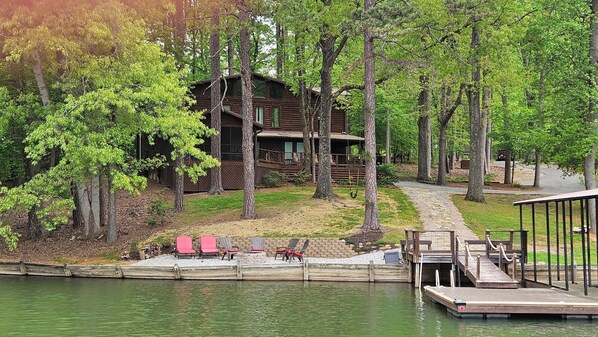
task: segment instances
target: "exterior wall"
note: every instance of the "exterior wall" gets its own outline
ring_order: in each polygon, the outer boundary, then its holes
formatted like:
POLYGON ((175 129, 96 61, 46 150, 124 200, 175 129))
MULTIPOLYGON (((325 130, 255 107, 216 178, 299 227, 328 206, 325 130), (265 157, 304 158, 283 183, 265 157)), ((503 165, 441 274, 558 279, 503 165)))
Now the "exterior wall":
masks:
MULTIPOLYGON (((284 87, 282 94, 282 98, 260 98, 254 97, 253 102, 253 120, 255 120, 255 113, 256 107, 264 107, 264 117, 263 130, 270 130, 293 131, 302 131, 300 111, 299 110, 300 104, 299 97, 293 94, 288 88, 284 87), (272 108, 277 107, 280 109, 280 126, 276 128, 272 127, 272 108)), ((241 95, 237 96, 236 86, 240 85, 240 80, 236 78, 226 80, 229 88, 223 102, 224 105, 230 105, 230 110, 241 115, 241 95)), ((210 93, 208 87, 209 83, 202 83, 191 89, 196 98, 196 103, 191 108, 201 110, 209 110, 210 106, 210 93)), ((331 114, 331 132, 336 133, 347 132, 346 127, 346 113, 333 107, 331 114)), ((270 85, 278 85, 283 86, 279 82, 266 80, 266 96, 269 97, 270 93, 270 85)), ((315 94, 311 101, 316 101, 315 94)), ((317 123, 313 126, 317 129, 317 123)))

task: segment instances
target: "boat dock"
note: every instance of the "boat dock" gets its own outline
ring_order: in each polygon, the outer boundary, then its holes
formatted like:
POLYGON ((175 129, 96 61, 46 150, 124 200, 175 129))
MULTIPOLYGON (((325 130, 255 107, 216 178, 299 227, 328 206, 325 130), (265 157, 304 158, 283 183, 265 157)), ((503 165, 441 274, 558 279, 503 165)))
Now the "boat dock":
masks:
MULTIPOLYGON (((402 243, 403 255, 410 269, 411 280, 420 288, 422 282, 436 282, 436 286, 425 286, 425 296, 434 302, 444 306, 449 313, 461 318, 508 318, 525 315, 559 316, 566 319, 598 319, 598 298, 594 297, 577 295, 571 292, 537 283, 534 279, 526 280, 525 267, 527 252, 527 231, 486 231, 486 240, 467 240, 463 243, 452 231, 406 231, 406 238, 402 243), (448 269, 450 277, 450 287, 441 286, 440 274, 446 275, 448 269), (529 284, 544 286, 540 288, 525 288, 529 284)), ((537 266, 534 266, 533 278, 537 278, 537 266)), ((548 268, 548 279, 552 271, 548 268)))
POLYGON ((598 319, 598 299, 590 297, 574 295, 565 291, 551 289, 531 288, 509 289, 486 289, 470 287, 437 287, 425 286, 425 294, 429 299, 446 307, 448 312, 460 318, 476 317, 481 318, 509 318, 515 315, 558 315, 567 319, 577 318, 590 319, 598 319))

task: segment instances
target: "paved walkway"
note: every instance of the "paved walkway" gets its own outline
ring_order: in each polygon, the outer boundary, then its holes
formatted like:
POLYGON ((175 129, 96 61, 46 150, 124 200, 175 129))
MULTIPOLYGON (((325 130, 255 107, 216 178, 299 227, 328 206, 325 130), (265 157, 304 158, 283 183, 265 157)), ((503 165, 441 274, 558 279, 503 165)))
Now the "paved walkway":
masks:
MULTIPOLYGON (((420 218, 425 230, 454 230, 461 240, 478 239, 474 233, 466 226, 460 212, 454 205, 450 197, 451 194, 466 194, 466 188, 444 186, 415 182, 400 182, 396 184, 410 197, 420 214, 420 218)), ((544 167, 542 169, 541 183, 542 189, 538 191, 512 191, 484 189, 484 193, 493 194, 512 194, 523 195, 558 194, 584 190, 578 176, 563 177, 562 172, 555 167, 544 167)), ((433 241, 433 249, 448 249, 450 242, 448 235, 434 234, 428 234, 425 238, 433 241)), ((534 182, 524 182, 525 185, 530 185, 534 182)))
MULTIPOLYGON (((463 243, 463 240, 477 239, 476 235, 467 227, 459 211, 454 205, 451 199, 450 192, 446 191, 431 189, 426 189, 419 187, 407 187, 400 184, 401 188, 410 198, 420 213, 420 218, 425 230, 435 231, 440 230, 449 231, 453 230, 463 243)), ((427 233, 423 239, 432 240, 433 244, 432 249, 441 249, 445 250, 450 249, 450 234, 446 233, 427 233)))

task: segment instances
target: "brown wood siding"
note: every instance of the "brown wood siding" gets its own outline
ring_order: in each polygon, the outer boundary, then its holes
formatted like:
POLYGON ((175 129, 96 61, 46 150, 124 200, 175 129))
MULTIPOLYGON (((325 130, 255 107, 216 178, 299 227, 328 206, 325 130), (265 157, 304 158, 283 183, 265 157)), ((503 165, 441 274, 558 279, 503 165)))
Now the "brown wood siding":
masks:
MULTIPOLYGON (((253 98, 253 107, 252 118, 255 122, 255 113, 256 107, 264 107, 264 119, 263 130, 270 130, 295 131, 302 131, 299 97, 295 95, 285 86, 282 94, 282 98, 278 99, 274 98, 253 98), (272 107, 280 107, 280 127, 276 128, 272 128, 272 107)), ((208 84, 203 83, 191 88, 197 102, 191 108, 198 110, 208 110, 210 106, 210 93, 208 88, 208 84)), ((223 100, 223 105, 229 105, 232 112, 241 114, 241 96, 232 96, 233 92, 230 88, 239 85, 239 79, 235 78, 228 80, 229 90, 223 100)), ((331 113, 331 132, 335 133, 346 132, 346 113, 334 107, 331 113)), ((278 85, 278 83, 266 80, 266 88, 267 96, 270 96, 270 84, 278 85)), ((312 100, 314 107, 318 99, 314 94, 312 100)))

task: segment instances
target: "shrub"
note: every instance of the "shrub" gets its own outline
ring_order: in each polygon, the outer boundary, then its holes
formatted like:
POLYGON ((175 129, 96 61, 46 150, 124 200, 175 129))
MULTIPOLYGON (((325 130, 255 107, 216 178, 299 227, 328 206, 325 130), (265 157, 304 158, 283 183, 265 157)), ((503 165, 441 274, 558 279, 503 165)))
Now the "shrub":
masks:
POLYGON ((265 186, 269 188, 273 187, 277 187, 287 182, 287 178, 286 175, 277 171, 271 171, 263 177, 265 186))
POLYGON ((293 175, 290 180, 293 184, 297 186, 302 185, 310 178, 310 173, 309 175, 306 171, 302 170, 294 174, 293 175))
POLYGON ((398 181, 398 176, 395 164, 381 164, 377 166, 377 180, 378 184, 383 185, 389 185, 393 183, 398 181))
POLYGON ((168 208, 168 204, 162 192, 160 192, 155 198, 151 200, 147 210, 148 216, 147 223, 152 226, 157 225, 163 225, 166 221, 166 213, 168 208))

